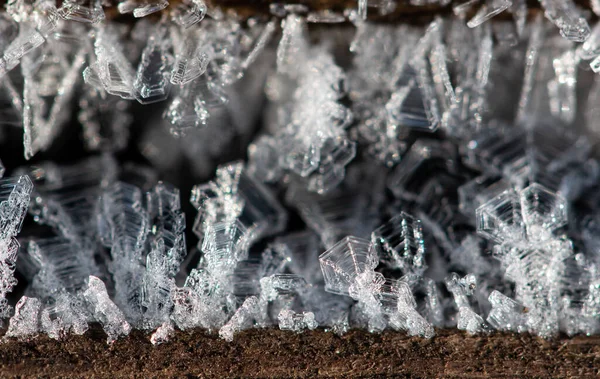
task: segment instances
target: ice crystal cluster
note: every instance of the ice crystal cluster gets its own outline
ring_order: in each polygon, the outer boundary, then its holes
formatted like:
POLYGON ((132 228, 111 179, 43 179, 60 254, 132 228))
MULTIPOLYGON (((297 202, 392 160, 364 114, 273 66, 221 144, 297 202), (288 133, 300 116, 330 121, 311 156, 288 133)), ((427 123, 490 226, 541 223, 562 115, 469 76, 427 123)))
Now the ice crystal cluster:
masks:
MULTIPOLYGON (((457 328, 472 333, 500 331, 527 332, 545 336, 600 333, 600 166, 593 148, 600 132, 600 23, 593 26, 592 15, 569 0, 541 0, 538 11, 529 11, 526 0, 410 0, 411 7, 439 5, 453 11, 422 27, 370 21, 396 12, 396 2, 358 0, 357 8, 341 13, 288 3, 272 3, 269 14, 243 20, 199 0, 122 0, 108 13, 111 2, 96 0, 9 0, 0 14, 0 119, 7 175, 0 182, 0 318, 8 322, 5 338, 31 339, 42 332, 56 339, 85 332, 92 323, 100 323, 110 343, 138 328, 150 332, 152 344, 164 343, 178 330, 204 328, 231 342, 241 329, 274 327, 297 332, 319 328, 341 334, 354 327, 380 332, 390 328, 430 339, 438 328, 457 328)), ((592 1, 592 11, 600 13, 600 2, 592 1)))

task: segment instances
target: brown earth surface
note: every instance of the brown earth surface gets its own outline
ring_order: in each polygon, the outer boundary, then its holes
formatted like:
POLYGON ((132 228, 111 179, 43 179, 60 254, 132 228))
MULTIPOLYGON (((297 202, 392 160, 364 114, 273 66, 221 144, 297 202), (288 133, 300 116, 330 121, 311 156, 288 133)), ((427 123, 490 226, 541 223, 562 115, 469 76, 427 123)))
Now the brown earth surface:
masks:
POLYGON ((154 347, 149 341, 149 334, 138 331, 108 346, 104 333, 96 327, 83 336, 71 336, 61 342, 42 336, 27 342, 6 341, 0 344, 0 377, 93 377, 104 378, 127 377, 338 377, 464 377, 472 378, 491 377, 517 378, 530 377, 551 378, 600 378, 600 337, 563 337, 547 340, 532 336, 501 333, 473 336, 454 330, 439 330, 431 341, 397 332, 375 334, 354 330, 340 337, 320 330, 298 334, 272 329, 250 330, 237 334, 233 342, 229 343, 203 331, 180 332, 168 343, 154 347))

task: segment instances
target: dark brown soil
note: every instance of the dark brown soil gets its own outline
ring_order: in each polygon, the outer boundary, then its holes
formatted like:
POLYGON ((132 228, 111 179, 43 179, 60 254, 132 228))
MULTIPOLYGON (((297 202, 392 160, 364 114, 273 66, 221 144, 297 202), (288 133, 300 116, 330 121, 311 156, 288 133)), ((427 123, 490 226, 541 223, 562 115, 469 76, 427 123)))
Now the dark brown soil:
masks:
POLYGON ((392 332, 372 334, 362 331, 352 331, 342 336, 320 331, 297 334, 275 330, 251 330, 238 334, 233 342, 229 343, 203 331, 178 332, 171 342, 157 346, 150 345, 148 334, 137 332, 108 346, 103 333, 96 328, 82 336, 71 336, 61 343, 42 336, 28 342, 11 341, 0 343, 0 377, 182 377, 381 377, 492 377, 595 378, 600 376, 600 337, 580 337, 546 340, 532 336, 497 333, 483 336, 470 336, 458 331, 442 330, 431 340, 408 336, 404 333, 392 332))

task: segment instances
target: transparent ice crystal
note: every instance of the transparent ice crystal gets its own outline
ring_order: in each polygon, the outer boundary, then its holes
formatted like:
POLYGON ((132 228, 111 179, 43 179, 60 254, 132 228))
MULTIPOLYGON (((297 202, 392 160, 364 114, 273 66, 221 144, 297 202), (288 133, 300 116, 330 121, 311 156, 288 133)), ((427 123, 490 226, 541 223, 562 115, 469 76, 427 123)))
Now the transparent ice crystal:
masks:
POLYGON ((418 275, 422 274, 426 266, 424 261, 425 249, 422 229, 420 221, 405 213, 399 214, 386 223, 373 231, 372 236, 372 243, 378 247, 379 261, 388 262, 390 267, 402 269, 405 273, 414 273, 418 275))
POLYGON ((40 320, 41 302, 37 299, 23 296, 19 301, 15 307, 15 315, 10 319, 8 329, 5 334, 4 338, 14 337, 23 340, 30 339, 36 337, 39 332, 40 326, 40 320))
POLYGON ((449 277, 446 278, 445 282, 449 292, 453 295, 456 306, 458 310, 457 321, 457 329, 464 330, 472 334, 489 330, 482 317, 472 310, 469 302, 468 297, 472 296, 477 287, 477 281, 474 275, 467 275, 463 278, 460 278, 456 273, 452 273, 449 277))
POLYGON ((156 345, 161 344, 169 341, 175 330, 172 323, 167 321, 160 326, 151 336, 151 344, 156 345))
MULTIPOLYGON (((497 323, 502 322, 505 329, 509 323, 512 329, 522 327, 542 335, 553 335, 558 329, 558 296, 565 269, 565 260, 574 254, 571 240, 553 233, 567 223, 566 199, 534 183, 517 194, 509 191, 498 196, 478 209, 478 230, 483 235, 499 243, 495 248, 494 255, 499 259, 505 270, 505 277, 516 284, 517 300, 529 309, 524 322, 526 326, 515 325, 516 321, 497 320, 493 319, 509 311, 500 309, 509 303, 499 295, 495 295, 492 304, 497 311, 491 318, 497 323)), ((518 317, 513 310, 511 318, 518 317)))
POLYGON ((279 326, 280 330, 289 330, 297 332, 301 332, 305 329, 311 330, 316 329, 318 325, 312 312, 295 313, 294 311, 290 310, 283 310, 278 314, 279 326))
POLYGON ((377 257, 371 246, 370 241, 350 236, 340 241, 318 257, 319 259, 325 280, 325 289, 330 292, 342 295, 349 295, 350 287, 355 284, 361 274, 372 272, 378 263, 377 257))
POLYGON ((228 322, 219 331, 219 336, 228 341, 232 341, 235 333, 249 327, 252 322, 258 306, 258 299, 255 297, 248 297, 228 322))
POLYGON ((107 342, 112 343, 119 337, 128 335, 131 330, 131 326, 126 320, 124 315, 114 303, 109 298, 104 284, 101 279, 94 276, 90 276, 87 288, 83 294, 85 298, 90 305, 95 319, 102 324, 103 328, 107 335, 107 342))
POLYGON ((10 313, 10 308, 6 300, 6 294, 11 291, 16 284, 16 280, 14 274, 19 244, 16 237, 20 230, 28 208, 31 194, 33 187, 31 181, 27 175, 0 179, 0 252, 1 256, 0 263, 0 316, 4 318, 8 317, 10 313))
POLYGON ((82 335, 88 330, 88 322, 90 316, 85 304, 79 296, 65 292, 61 292, 54 298, 52 303, 46 305, 42 311, 40 316, 41 330, 48 334, 49 338, 60 339, 64 338, 70 334, 82 335))
POLYGON ((389 315, 389 323, 393 328, 407 331, 409 335, 420 335, 426 338, 430 338, 434 336, 434 330, 432 325, 422 316, 417 312, 415 299, 408 284, 400 280, 393 282, 388 293, 384 293, 383 296, 386 302, 391 300, 390 309, 385 310, 389 315), (397 307, 394 310, 394 301, 397 307))

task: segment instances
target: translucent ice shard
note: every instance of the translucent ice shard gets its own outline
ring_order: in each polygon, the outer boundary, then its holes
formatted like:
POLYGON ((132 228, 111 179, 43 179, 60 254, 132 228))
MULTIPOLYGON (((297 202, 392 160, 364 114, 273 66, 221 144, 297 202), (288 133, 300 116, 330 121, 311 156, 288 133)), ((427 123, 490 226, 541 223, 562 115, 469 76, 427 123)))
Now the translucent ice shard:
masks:
POLYGON ((286 19, 282 21, 282 36, 277 49, 277 67, 279 71, 293 75, 297 64, 301 54, 307 50, 307 43, 304 36, 304 31, 305 25, 303 19, 296 15, 289 15, 286 19))
POLYGON ((445 281, 447 288, 452 294, 458 310, 457 329, 464 330, 472 334, 489 330, 483 318, 473 311, 469 303, 468 296, 472 295, 477 286, 476 278, 472 275, 467 275, 463 278, 460 278, 456 273, 452 273, 445 281))
POLYGON ((85 333, 88 329, 88 323, 89 315, 84 302, 80 297, 64 292, 60 292, 50 305, 45 306, 41 313, 40 320, 42 331, 48 334, 49 338, 60 339, 64 338, 70 334, 75 334, 80 335, 85 333))
POLYGON ((461 212, 473 220, 475 220, 476 209, 501 193, 508 189, 510 184, 506 181, 501 179, 497 176, 490 176, 484 175, 475 178, 462 185, 458 188, 459 206, 461 212))
MULTIPOLYGON (((283 311, 289 311, 300 305, 304 307, 308 304, 311 291, 311 287, 303 277, 293 274, 275 274, 260 279, 260 295, 259 302, 261 318, 257 317, 258 324, 264 326, 269 325, 269 313, 273 311, 273 317, 279 314, 283 311)), ((293 318, 297 318, 300 323, 297 327, 302 328, 302 314, 297 317, 293 317, 290 313, 288 320, 289 323, 293 318)))
POLYGON ((343 239, 319 256, 319 259, 325 280, 325 289, 329 292, 342 295, 349 295, 350 288, 361 274, 372 272, 377 265, 378 261, 377 257, 368 240, 358 238, 349 236, 343 239))
POLYGON ((196 221, 195 232, 199 235, 203 235, 203 228, 213 223, 222 221, 228 223, 238 219, 239 230, 246 229, 254 234, 254 238, 258 238, 278 232, 284 227, 287 220, 287 214, 268 189, 245 172, 244 165, 240 162, 235 162, 227 165, 220 166, 217 171, 217 179, 204 185, 195 186, 192 191, 192 202, 200 212, 196 221))
POLYGON ((121 14, 133 12, 134 17, 139 18, 144 17, 148 15, 162 10, 166 8, 170 3, 166 0, 150 0, 138 1, 130 0, 126 0, 118 3, 118 9, 121 14))
POLYGON ((393 328, 407 331, 409 335, 420 335, 426 338, 431 338, 434 334, 433 326, 418 313, 416 309, 416 303, 413 295, 407 283, 402 281, 393 281, 389 288, 389 292, 383 291, 382 296, 386 301, 390 302, 390 308, 385 309, 389 316, 389 323, 393 328))
POLYGON ((567 209, 567 202, 561 195, 552 192, 537 183, 535 183, 520 191, 521 210, 523 217, 523 221, 527 226, 527 233, 530 240, 541 240, 549 238, 544 233, 550 233, 567 224, 568 220, 567 209))
POLYGON ((321 194, 328 192, 339 185, 345 179, 345 166, 349 164, 355 157, 356 153, 356 143, 343 138, 326 142, 321 151, 322 156, 320 166, 316 173, 311 176, 308 183, 308 189, 321 194))
POLYGON ((358 301, 358 306, 367 317, 369 331, 384 330, 386 323, 379 298, 385 280, 382 274, 373 271, 377 264, 377 258, 369 241, 349 236, 339 242, 321 255, 319 259, 325 282, 325 290, 331 293, 349 296, 358 301))
POLYGON ((94 276, 90 276, 88 286, 84 293, 84 297, 91 307, 94 319, 100 323, 107 335, 107 343, 111 343, 121 336, 125 336, 129 334, 131 330, 131 326, 126 320, 123 314, 115 304, 109 298, 104 284, 101 279, 94 276))
POLYGON ((276 25, 274 21, 271 21, 266 24, 258 37, 257 36, 256 42, 252 49, 244 60, 241 64, 242 69, 246 69, 258 58, 261 53, 266 47, 268 43, 274 35, 276 29, 276 25))
POLYGON ((477 27, 488 20, 501 13, 509 8, 514 4, 509 0, 488 0, 479 10, 475 16, 470 20, 468 21, 467 25, 471 28, 477 27))
POLYGON ((98 28, 96 37, 94 42, 95 60, 83 73, 84 79, 88 84, 94 85, 97 79, 104 90, 109 93, 127 99, 133 98, 133 84, 135 76, 135 71, 126 56, 122 45, 119 41, 119 31, 114 27, 106 27, 102 28, 98 28))
POLYGON ((138 66, 136 76, 133 85, 135 90, 136 98, 140 103, 145 104, 152 103, 165 100, 169 96, 170 83, 167 76, 169 53, 168 55, 169 43, 166 27, 161 25, 155 28, 155 32, 149 37, 148 42, 142 53, 141 60, 138 66))
POLYGON ((368 0, 359 0, 358 3, 358 15, 362 20, 366 20, 367 18, 367 12, 368 0))
POLYGON ((511 190, 507 190, 481 206, 477 210, 477 229, 479 233, 487 238, 500 242, 506 239, 517 239, 522 238, 523 228, 523 223, 521 211, 521 206, 517 194, 511 190))
POLYGON ((105 19, 105 15, 102 6, 101 0, 64 0, 61 7, 59 10, 59 14, 63 19, 76 21, 84 23, 90 23, 95 24, 105 19))
POLYGON ((172 16, 175 22, 185 28, 188 28, 194 25, 203 20, 205 16, 207 11, 207 7, 203 0, 188 0, 186 1, 182 1, 181 4, 176 5, 175 9, 172 12, 172 16))
POLYGON ((562 36, 572 41, 581 42, 585 41, 590 36, 590 28, 587 22, 575 5, 571 0, 540 0, 543 7, 545 16, 548 19, 558 27, 562 36))
POLYGON ((412 62, 412 68, 408 69, 404 79, 406 84, 398 89, 392 96, 386 107, 391 118, 396 123, 420 130, 429 131, 434 131, 438 128, 441 117, 438 101, 432 87, 432 80, 428 70, 426 61, 422 58, 415 58, 412 62))
POLYGON ((180 135, 184 134, 191 129, 196 129, 206 125, 208 121, 209 115, 207 107, 203 104, 195 90, 195 86, 188 84, 182 88, 165 110, 163 118, 172 124, 171 131, 172 135, 180 135))
POLYGON ((519 105, 517 115, 517 122, 522 123, 526 122, 527 113, 532 103, 532 94, 536 76, 538 73, 538 65, 540 50, 544 41, 545 33, 543 20, 541 16, 537 16, 534 21, 531 28, 526 56, 524 78, 520 96, 519 105))
POLYGON ((87 52, 83 49, 75 50, 73 59, 66 64, 59 65, 55 61, 68 53, 50 45, 42 55, 33 54, 25 57, 21 66, 24 78, 23 105, 23 118, 25 157, 28 159, 39 151, 47 149, 60 132, 62 128, 69 120, 69 116, 63 111, 72 101, 82 68, 85 62, 85 56, 87 52))
POLYGON ((466 72, 457 79, 454 94, 445 95, 446 104, 442 122, 445 129, 456 138, 471 138, 481 130, 483 119, 488 109, 488 81, 494 49, 491 27, 486 25, 474 36, 473 40, 457 45, 466 54, 472 54, 473 56, 463 69, 466 72), (470 52, 475 48, 477 52, 470 52))
POLYGON ((253 296, 246 299, 230 320, 219 331, 219 336, 228 341, 232 341, 235 333, 247 328, 252 325, 258 305, 258 299, 253 296))
POLYGON ((279 326, 280 330, 289 330, 297 332, 301 332, 306 329, 312 330, 317 328, 318 324, 315 320, 315 315, 311 312, 307 312, 297 313, 291 310, 283 310, 278 314, 279 326))
POLYGON ((231 271, 236 265, 240 261, 247 257, 249 242, 253 236, 253 232, 238 221, 225 221, 207 225, 202 244, 202 250, 204 254, 205 263, 212 269, 216 270, 221 269, 226 271, 231 271))
POLYGON ((35 298, 31 298, 23 296, 15 306, 15 315, 10 319, 8 329, 4 335, 4 339, 12 337, 22 340, 27 340, 36 337, 40 330, 40 318, 41 304, 39 300, 35 298))
POLYGON ((277 238, 274 242, 284 245, 289 255, 287 258, 289 262, 288 266, 291 272, 302 276, 310 283, 315 283, 321 279, 321 276, 318 257, 320 246, 320 242, 318 237, 315 233, 308 231, 303 231, 282 236, 277 238))
POLYGON ((329 10, 322 10, 324 11, 312 12, 307 15, 307 22, 312 23, 343 23, 346 19, 343 14, 333 12, 329 10))
POLYGON ((521 331, 525 326, 525 310, 523 306, 510 298, 497 291, 493 291, 489 296, 489 301, 492 306, 492 308, 486 320, 490 325, 498 330, 515 331, 521 331))
POLYGON ((395 195, 401 198, 413 199, 417 196, 410 188, 410 182, 419 176, 419 170, 425 167, 431 167, 440 164, 446 165, 455 153, 452 150, 451 145, 434 140, 424 139, 418 139, 411 147, 404 157, 403 162, 394 168, 393 172, 387 177, 387 186, 395 195))
POLYGON ((0 246, 3 258, 0 264, 0 280, 1 278, 0 287, 0 312, 2 318, 10 317, 11 309, 6 298, 6 294, 11 291, 13 287, 17 284, 17 280, 14 277, 14 273, 19 245, 16 239, 13 238, 1 241, 0 246))
POLYGON ((203 39, 198 39, 198 35, 191 31, 188 31, 184 33, 180 42, 174 46, 177 59, 173 67, 170 80, 172 84, 181 85, 186 84, 201 76, 205 72, 210 61, 212 53, 209 46, 202 45, 203 39))
POLYGON ((175 331, 172 323, 167 321, 160 326, 151 336, 151 344, 156 345, 161 344, 169 341, 175 331))
MULTIPOLYGON (((23 57, 31 53, 41 46, 45 41, 44 35, 33 26, 29 23, 25 22, 20 25, 18 36, 12 40, 10 44, 6 47, 0 60, 0 78, 17 66, 23 57)), ((50 23, 47 31, 50 32, 55 23, 50 23)), ((54 17, 51 21, 55 21, 54 17)))
POLYGON ((29 291, 41 299, 53 298, 56 294, 65 290, 71 293, 75 293, 85 287, 89 276, 95 274, 99 271, 94 261, 93 253, 88 246, 80 245, 61 237, 31 240, 28 247, 27 255, 39 269, 36 275, 31 280, 29 291))
POLYGON ((403 212, 399 215, 394 217, 384 224, 373 231, 371 238, 373 245, 377 248, 379 257, 382 262, 386 262, 390 267, 402 269, 406 273, 412 273, 421 275, 426 268, 424 257, 425 251, 421 222, 410 215, 403 212))
MULTIPOLYGON (((566 203, 563 198, 535 183, 517 193, 506 192, 478 209, 478 215, 483 214, 482 223, 477 229, 485 236, 502 244, 495 247, 494 255, 501 263, 505 271, 503 276, 516 285, 516 300, 528 308, 523 327, 530 331, 543 336, 552 336, 559 330, 559 311, 560 303, 558 294, 562 287, 566 272, 565 260, 573 255, 572 242, 565 237, 554 235, 555 231, 566 223, 566 203), (493 214, 484 209, 493 204, 497 211, 493 214)), ((499 306, 507 302, 498 297, 499 306)))
POLYGON ((311 229, 320 236, 323 243, 326 247, 330 247, 346 236, 351 235, 367 238, 380 221, 374 217, 376 207, 380 205, 383 199, 380 195, 384 184, 382 179, 374 171, 372 177, 370 172, 366 177, 359 177, 356 182, 349 180, 339 187, 323 195, 314 194, 302 188, 298 185, 291 185, 286 196, 289 202, 296 206, 302 218, 311 229), (366 188, 363 183, 371 183, 366 188))
POLYGON ((116 293, 116 301, 130 320, 139 322, 142 316, 142 309, 139 291, 144 269, 145 245, 147 241, 149 228, 149 217, 142 204, 142 194, 139 188, 118 181, 106 190, 101 199, 98 229, 104 244, 110 248, 116 293))
POLYGON ((0 288, 0 318, 7 318, 10 314, 10 308, 6 299, 6 294, 11 291, 16 284, 16 280, 13 275, 14 274, 19 246, 16 236, 20 230, 29 205, 30 195, 32 191, 32 184, 28 176, 23 176, 19 177, 0 179, 0 288))
POLYGON ((34 194, 36 201, 31 204, 30 211, 36 222, 49 226, 54 229, 57 234, 80 246, 80 251, 91 251, 90 246, 95 244, 97 240, 95 211, 97 206, 97 198, 100 194, 102 186, 110 184, 116 180, 117 170, 116 162, 109 156, 102 156, 98 157, 92 157, 74 165, 64 166, 58 166, 48 162, 37 165, 33 168, 26 171, 34 180, 34 194))
POLYGON ((164 268, 169 277, 174 277, 186 255, 186 247, 184 231, 185 227, 185 216, 181 209, 179 190, 160 181, 151 191, 147 193, 147 205, 149 214, 151 219, 152 239, 161 243, 164 248, 165 259, 164 268))

